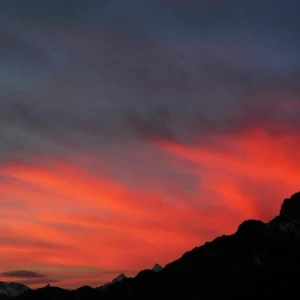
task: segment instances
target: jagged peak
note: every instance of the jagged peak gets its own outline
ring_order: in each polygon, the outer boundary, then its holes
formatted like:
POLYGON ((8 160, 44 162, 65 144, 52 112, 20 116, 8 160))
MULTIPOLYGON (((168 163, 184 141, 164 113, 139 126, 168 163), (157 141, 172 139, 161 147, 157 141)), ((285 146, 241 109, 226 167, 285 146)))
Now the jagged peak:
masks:
POLYGON ((121 274, 117 276, 117 277, 112 280, 112 284, 117 283, 115 282, 120 282, 127 278, 125 274, 123 273, 121 273, 121 274))
POLYGON ((299 220, 300 218, 300 192, 298 192, 294 194, 289 198, 286 198, 283 202, 281 206, 280 213, 280 217, 281 219, 286 221, 299 220))
POLYGON ((164 269, 163 268, 161 265, 160 265, 156 263, 152 269, 154 272, 158 272, 164 269))
POLYGON ((110 282, 106 283, 96 289, 103 289, 101 290, 105 289, 110 286, 118 282, 120 282, 128 278, 126 276, 124 273, 122 273, 116 277, 110 282))

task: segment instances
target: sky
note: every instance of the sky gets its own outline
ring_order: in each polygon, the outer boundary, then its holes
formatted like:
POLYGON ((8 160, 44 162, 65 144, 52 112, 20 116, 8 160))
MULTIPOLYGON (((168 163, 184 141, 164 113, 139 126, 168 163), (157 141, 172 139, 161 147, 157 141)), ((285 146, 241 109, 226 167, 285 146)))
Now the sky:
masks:
POLYGON ((260 219, 266 222, 278 214, 283 199, 300 190, 300 131, 300 41, 298 37, 300 4, 299 0, 246 1, 242 0, 28 0, 3 0, 0 6, 0 281, 17 281, 35 288, 49 283, 66 288, 74 288, 84 285, 99 286, 122 273, 132 277, 141 269, 152 268, 155 263, 164 265, 180 257, 183 253, 220 235, 233 233, 244 219, 260 219))

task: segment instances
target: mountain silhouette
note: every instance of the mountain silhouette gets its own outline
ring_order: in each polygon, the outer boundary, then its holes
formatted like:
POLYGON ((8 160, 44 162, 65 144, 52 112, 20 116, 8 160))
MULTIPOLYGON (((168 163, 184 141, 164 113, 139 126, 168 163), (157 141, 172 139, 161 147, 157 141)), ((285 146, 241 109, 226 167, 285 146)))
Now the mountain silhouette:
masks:
POLYGON ((135 278, 129 278, 122 274, 122 280, 117 280, 103 288, 82 287, 74 291, 51 287, 27 291, 13 299, 22 300, 59 300, 68 299, 73 300, 86 299, 113 300, 126 299, 131 300, 175 299, 191 300, 202 299, 299 299, 298 279, 300 274, 300 192, 284 200, 279 213, 274 219, 267 223, 257 220, 247 220, 242 223, 234 234, 221 236, 212 241, 185 253, 181 258, 168 264, 163 268, 157 265, 152 269, 141 271, 135 278))

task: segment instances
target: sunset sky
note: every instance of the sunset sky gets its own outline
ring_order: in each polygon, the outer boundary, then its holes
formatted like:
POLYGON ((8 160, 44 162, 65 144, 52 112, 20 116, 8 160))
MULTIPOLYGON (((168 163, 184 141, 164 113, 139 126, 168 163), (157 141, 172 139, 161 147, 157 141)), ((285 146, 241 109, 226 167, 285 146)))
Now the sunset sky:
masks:
POLYGON ((34 288, 48 283, 67 288, 74 288, 84 285, 99 286, 123 272, 132 277, 141 269, 152 268, 155 263, 164 264, 180 257, 183 253, 219 235, 233 233, 241 222, 249 217, 268 221, 278 213, 283 199, 300 190, 300 38, 300 0, 294 0, 83 0, 5 0, 0 2, 0 280, 22 282, 34 288))

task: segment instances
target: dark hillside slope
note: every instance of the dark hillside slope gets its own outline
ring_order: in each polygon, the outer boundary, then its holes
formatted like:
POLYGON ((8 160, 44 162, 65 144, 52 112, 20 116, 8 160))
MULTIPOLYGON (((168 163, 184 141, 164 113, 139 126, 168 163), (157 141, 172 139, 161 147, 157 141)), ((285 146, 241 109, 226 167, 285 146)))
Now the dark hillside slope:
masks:
POLYGON ((201 299, 299 299, 298 281, 300 277, 300 232, 298 222, 300 218, 300 192, 283 201, 279 215, 267 224, 257 220, 248 220, 242 223, 235 234, 228 236, 222 236, 186 253, 179 259, 167 265, 163 270, 156 272, 149 270, 142 271, 134 278, 127 278, 104 289, 97 289, 85 288, 75 291, 55 290, 51 288, 34 291, 30 291, 17 298, 21 300, 50 299, 91 299, 116 300, 123 299, 134 300, 141 299, 145 300, 162 299, 182 299, 186 300, 201 299))

